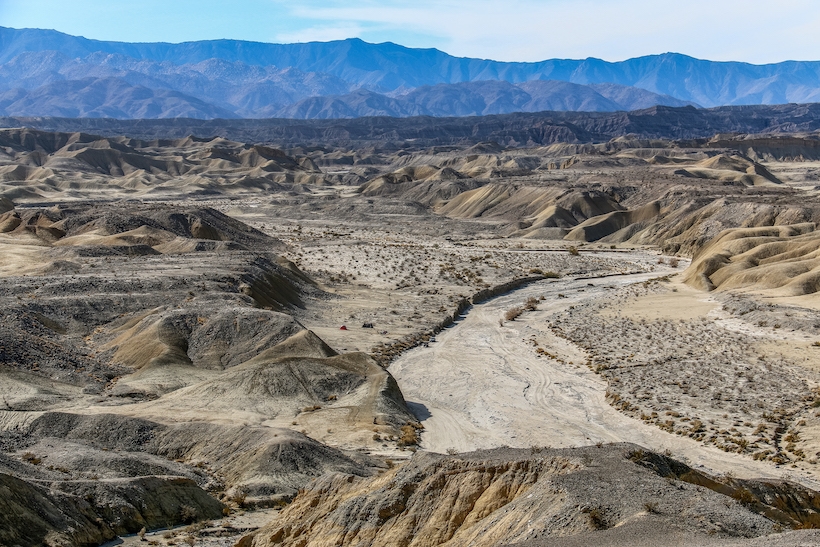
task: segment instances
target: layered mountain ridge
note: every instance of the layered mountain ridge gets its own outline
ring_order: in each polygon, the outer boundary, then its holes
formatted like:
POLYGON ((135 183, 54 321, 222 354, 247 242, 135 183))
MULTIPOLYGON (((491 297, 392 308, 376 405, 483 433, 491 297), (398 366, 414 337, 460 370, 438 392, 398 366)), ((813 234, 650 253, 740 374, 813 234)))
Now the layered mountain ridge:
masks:
POLYGON ((766 65, 701 60, 674 53, 651 55, 614 63, 596 59, 573 60, 553 59, 534 63, 508 62, 454 57, 435 49, 413 49, 391 43, 371 44, 358 39, 292 44, 272 44, 232 40, 215 40, 180 43, 133 43, 96 41, 48 30, 0 28, 0 114, 14 116, 108 117, 117 118, 351 118, 365 116, 463 116, 542 111, 628 111, 655 106, 775 104, 816 102, 820 96, 820 62, 788 62, 766 65))

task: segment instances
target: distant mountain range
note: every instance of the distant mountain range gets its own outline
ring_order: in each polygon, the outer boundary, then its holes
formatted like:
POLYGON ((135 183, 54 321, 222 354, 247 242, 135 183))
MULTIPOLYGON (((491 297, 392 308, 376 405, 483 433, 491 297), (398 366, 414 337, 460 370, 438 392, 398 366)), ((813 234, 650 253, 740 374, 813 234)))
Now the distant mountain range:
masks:
POLYGON ((614 63, 594 59, 515 63, 455 57, 434 49, 413 49, 390 43, 372 44, 356 39, 320 43, 272 44, 231 40, 218 40, 180 43, 129 43, 96 41, 48 30, 0 28, 0 116, 34 116, 137 118, 349 118, 365 116, 462 116, 545 111, 628 111, 656 106, 702 106, 820 102, 820 62, 788 62, 766 65, 706 61, 672 53, 642 57, 614 63))

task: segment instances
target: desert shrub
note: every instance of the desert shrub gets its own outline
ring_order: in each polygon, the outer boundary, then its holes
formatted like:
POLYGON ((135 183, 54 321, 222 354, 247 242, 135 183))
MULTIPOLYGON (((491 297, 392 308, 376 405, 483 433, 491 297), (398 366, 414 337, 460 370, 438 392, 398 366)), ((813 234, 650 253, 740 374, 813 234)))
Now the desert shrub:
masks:
POLYGON ((23 460, 33 465, 39 465, 43 460, 31 452, 25 452, 22 456, 23 460))
POLYGON ((740 488, 732 493, 731 497, 739 502, 744 505, 751 505, 758 501, 752 492, 745 488, 740 488))
POLYGON ((538 302, 539 302, 537 298, 533 297, 529 297, 526 302, 524 308, 528 311, 535 311, 537 308, 538 302))
POLYGON ((511 321, 515 320, 517 318, 523 313, 523 309, 520 307, 515 307, 506 311, 505 316, 504 316, 506 320, 511 321))
POLYGON ((567 250, 569 254, 573 256, 577 256, 580 254, 578 249, 574 246, 570 246, 567 250))
POLYGON ((247 499, 247 489, 239 487, 233 490, 230 495, 229 500, 241 508, 245 506, 247 499))
POLYGON ((642 461, 647 455, 646 451, 639 449, 637 449, 630 452, 627 456, 630 461, 637 463, 642 461))
POLYGON ((669 266, 675 268, 677 268, 679 265, 679 260, 677 257, 673 257, 669 259, 669 266))
POLYGON ((180 520, 184 523, 189 524, 193 522, 197 519, 198 513, 196 509, 188 505, 182 505, 180 508, 180 520))
POLYGON ((418 445, 420 439, 418 433, 418 428, 413 424, 409 423, 401 427, 401 435, 397 444, 401 447, 408 446, 413 446, 418 445))
POLYGON ((603 530, 607 528, 607 523, 603 511, 600 507, 591 507, 593 508, 588 508, 583 512, 586 512, 588 516, 589 522, 590 527, 595 530, 603 530))

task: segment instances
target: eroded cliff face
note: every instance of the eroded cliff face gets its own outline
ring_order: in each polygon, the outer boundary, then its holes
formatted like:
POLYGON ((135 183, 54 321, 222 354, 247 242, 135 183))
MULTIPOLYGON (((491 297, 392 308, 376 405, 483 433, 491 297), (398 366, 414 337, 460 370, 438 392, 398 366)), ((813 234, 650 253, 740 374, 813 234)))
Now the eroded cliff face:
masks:
POLYGON ((406 465, 371 479, 337 474, 319 479, 297 497, 272 523, 240 541, 241 547, 300 546, 368 546, 391 545, 406 547, 447 546, 490 546, 521 543, 537 545, 548 538, 595 538, 614 528, 628 539, 631 530, 645 538, 648 533, 663 545, 670 530, 682 541, 702 537, 751 538, 771 533, 777 526, 804 526, 809 523, 816 494, 796 485, 710 477, 678 462, 628 444, 573 449, 498 449, 454 456, 418 452, 406 465), (802 504, 786 512, 776 510, 780 498, 804 500, 802 504))
POLYGON ((564 504, 565 494, 557 490, 545 492, 540 488, 538 498, 526 495, 539 481, 575 470, 579 465, 564 456, 552 455, 541 458, 451 458, 421 452, 410 464, 369 481, 361 481, 352 476, 337 475, 324 478, 303 493, 283 514, 279 522, 264 529, 254 538, 253 546, 282 545, 390 545, 413 546, 449 544, 456 545, 484 544, 490 538, 514 537, 526 533, 527 519, 521 519, 522 512, 532 517, 548 508, 554 510, 564 504), (503 509, 517 500, 511 511, 503 509))

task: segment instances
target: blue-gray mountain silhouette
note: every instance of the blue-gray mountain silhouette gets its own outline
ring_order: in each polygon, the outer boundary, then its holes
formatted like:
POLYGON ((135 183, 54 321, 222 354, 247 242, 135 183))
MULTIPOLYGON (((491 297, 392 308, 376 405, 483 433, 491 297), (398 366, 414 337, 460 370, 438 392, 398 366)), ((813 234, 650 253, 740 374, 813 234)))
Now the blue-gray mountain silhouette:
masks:
POLYGON ((773 104, 816 102, 820 96, 820 62, 788 62, 766 65, 701 60, 675 53, 642 57, 611 63, 599 59, 569 60, 554 59, 531 63, 497 61, 455 57, 435 49, 413 49, 391 43, 373 44, 356 39, 296 44, 272 44, 233 40, 215 40, 180 43, 130 43, 97 41, 49 30, 0 28, 0 114, 22 116, 75 114, 81 117, 268 117, 327 118, 377 115, 400 116, 424 115, 456 116, 544 110, 595 111, 631 110, 653 106, 773 104), (127 97, 139 97, 134 107, 125 104, 127 97), (68 90, 62 97, 50 96, 68 90))

